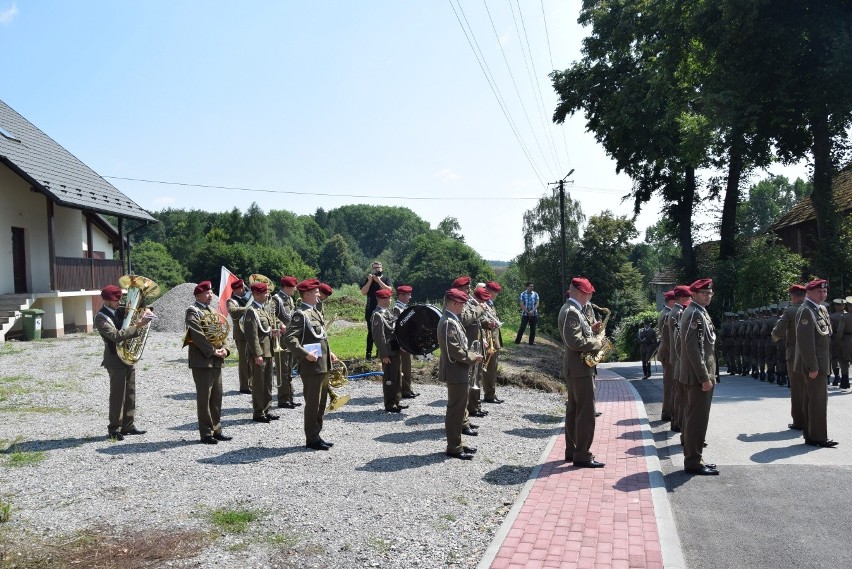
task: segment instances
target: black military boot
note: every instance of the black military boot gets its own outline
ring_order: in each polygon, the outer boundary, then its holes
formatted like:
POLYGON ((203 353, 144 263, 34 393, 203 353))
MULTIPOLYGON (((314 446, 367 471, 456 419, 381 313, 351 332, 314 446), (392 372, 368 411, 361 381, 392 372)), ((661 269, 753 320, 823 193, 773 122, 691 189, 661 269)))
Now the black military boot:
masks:
POLYGON ((842 375, 841 378, 840 385, 840 389, 850 389, 850 383, 849 379, 848 372, 847 373, 842 375))
POLYGON ((785 386, 786 384, 786 376, 782 374, 779 374, 777 378, 777 384, 780 386, 785 386))
POLYGON ((759 379, 761 382, 765 382, 767 380, 767 376, 765 372, 761 371, 758 375, 759 379))
POLYGON ((834 379, 832 383, 830 384, 833 386, 838 386, 840 383, 840 369, 838 368, 834 368, 833 371, 834 375, 834 379))

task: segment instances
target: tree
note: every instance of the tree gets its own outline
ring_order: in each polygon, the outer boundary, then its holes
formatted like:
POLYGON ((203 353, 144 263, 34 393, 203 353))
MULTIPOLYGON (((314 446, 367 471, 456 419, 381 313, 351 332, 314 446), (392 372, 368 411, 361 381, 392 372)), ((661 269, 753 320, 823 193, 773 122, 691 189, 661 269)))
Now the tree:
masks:
POLYGON ((431 232, 429 224, 408 208, 358 204, 339 207, 328 212, 328 223, 324 228, 328 234, 339 233, 350 242, 350 249, 361 253, 365 258, 356 260, 369 262, 378 257, 382 251, 391 245, 396 249, 402 249, 416 237, 431 232))
POLYGON ((767 230, 769 226, 800 201, 812 192, 812 183, 797 179, 792 185, 786 177, 772 175, 767 178, 751 186, 748 193, 747 200, 741 203, 738 212, 738 224, 742 233, 749 237, 762 233, 767 230))
POLYGON ((320 276, 321 280, 335 287, 350 283, 349 277, 353 265, 352 258, 349 252, 347 243, 341 235, 335 234, 332 238, 327 241, 320 256, 319 262, 320 276))
POLYGON ((641 273, 643 282, 649 283, 657 272, 674 267, 679 254, 679 248, 676 240, 671 234, 670 222, 666 219, 660 219, 656 224, 646 228, 644 242, 635 244, 628 258, 641 273))
POLYGON ((160 286, 161 290, 165 292, 186 281, 187 270, 169 254, 165 246, 160 243, 147 240, 133 246, 130 254, 133 273, 152 279, 160 286))
POLYGON ((457 240, 463 243, 466 242, 461 232, 461 227, 457 218, 453 217, 446 217, 437 225, 437 230, 446 236, 457 240))
POLYGON ((220 272, 221 267, 224 266, 243 279, 254 273, 262 274, 277 282, 281 276, 292 275, 300 279, 316 276, 316 269, 305 264, 295 251, 288 247, 272 247, 261 245, 249 245, 241 243, 228 244, 215 241, 198 250, 188 261, 189 277, 192 281, 213 280, 220 272))
POLYGON ((778 302, 787 299, 787 290, 791 283, 799 281, 806 261, 800 256, 791 252, 784 246, 776 243, 772 237, 760 237, 749 240, 737 260, 738 270, 734 301, 734 307, 739 310, 778 302))

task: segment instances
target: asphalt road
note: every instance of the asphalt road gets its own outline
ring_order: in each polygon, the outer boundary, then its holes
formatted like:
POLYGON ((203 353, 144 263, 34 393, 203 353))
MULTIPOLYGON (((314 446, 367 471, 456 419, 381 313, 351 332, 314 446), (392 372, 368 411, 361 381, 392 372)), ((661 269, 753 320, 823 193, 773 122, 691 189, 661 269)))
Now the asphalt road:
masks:
POLYGON ((662 374, 659 364, 650 380, 641 380, 641 365, 637 362, 603 365, 630 380, 642 397, 652 429, 685 560, 690 569, 748 568, 754 569, 850 567, 852 560, 852 394, 829 386, 828 433, 841 444, 832 450, 804 445, 800 432, 787 429, 789 421, 789 389, 748 378, 724 375, 715 390, 704 459, 719 465, 720 476, 690 476, 684 473, 679 435, 668 430, 668 422, 659 421, 662 398, 662 374))

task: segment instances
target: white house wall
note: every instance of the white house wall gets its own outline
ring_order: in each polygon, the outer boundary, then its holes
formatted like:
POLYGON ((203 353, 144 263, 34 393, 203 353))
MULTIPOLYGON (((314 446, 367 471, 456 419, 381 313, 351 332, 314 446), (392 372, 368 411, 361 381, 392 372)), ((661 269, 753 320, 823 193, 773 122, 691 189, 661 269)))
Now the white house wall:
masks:
POLYGON ((44 195, 30 190, 30 186, 22 179, 4 165, 0 165, 0 201, 3 205, 0 209, 0 244, 2 244, 2 259, 0 259, 0 294, 14 293, 14 280, 12 258, 11 227, 19 227, 25 229, 25 249, 27 269, 27 282, 30 291, 49 291, 49 265, 46 261, 48 256, 47 223, 47 200, 44 195))
MULTIPOLYGON (((104 259, 110 260, 114 259, 114 254, 113 246, 104 232, 93 224, 92 231, 93 251, 99 251, 104 253, 104 259)), ((86 232, 85 221, 82 228, 84 248, 87 247, 86 238, 86 232)))

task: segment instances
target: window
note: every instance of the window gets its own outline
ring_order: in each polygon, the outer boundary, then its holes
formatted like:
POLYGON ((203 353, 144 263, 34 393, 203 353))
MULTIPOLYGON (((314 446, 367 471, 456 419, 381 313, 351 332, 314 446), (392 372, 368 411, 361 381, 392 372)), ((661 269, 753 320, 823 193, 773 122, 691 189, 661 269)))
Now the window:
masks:
POLYGON ((7 139, 12 141, 15 142, 21 142, 21 140, 14 135, 3 127, 1 125, 0 128, 0 135, 1 135, 7 139))

